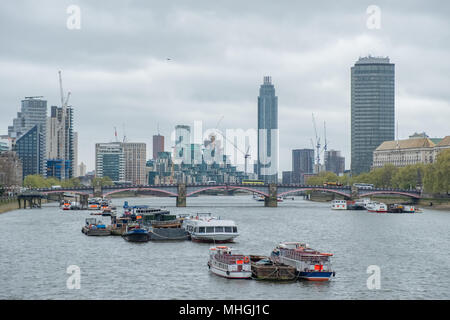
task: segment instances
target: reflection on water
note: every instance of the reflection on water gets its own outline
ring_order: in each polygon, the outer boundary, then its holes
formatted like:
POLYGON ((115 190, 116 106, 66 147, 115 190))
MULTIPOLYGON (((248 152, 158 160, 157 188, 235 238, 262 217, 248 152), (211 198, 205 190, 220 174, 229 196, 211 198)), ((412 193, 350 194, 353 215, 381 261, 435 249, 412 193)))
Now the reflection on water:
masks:
MULTIPOLYGON (((330 283, 316 283, 301 281, 290 283, 277 283, 249 280, 228 280, 209 273, 207 266, 209 244, 185 242, 128 243, 120 237, 88 237, 80 232, 85 219, 90 216, 88 211, 62 211, 54 204, 46 205, 43 209, 19 210, 0 215, 0 271, 0 299, 449 299, 450 281, 447 276, 450 270, 449 239, 450 212, 428 210, 415 214, 378 214, 361 211, 332 211, 329 204, 304 201, 299 198, 279 203, 279 208, 264 208, 262 202, 256 202, 247 196, 202 196, 188 199, 188 208, 175 208, 175 198, 130 198, 112 200, 119 208, 126 199, 131 204, 149 204, 156 207, 165 206, 173 213, 211 212, 215 215, 236 221, 240 234, 233 246, 248 254, 268 255, 279 241, 305 241, 313 248, 336 254, 332 262, 337 275, 330 283), (69 276, 65 270, 72 264, 81 268, 81 290, 68 290, 65 284, 69 276), (370 264, 381 267, 381 290, 368 290, 366 283, 369 275, 365 272, 370 264)), ((104 222, 109 223, 109 217, 101 217, 104 222)))

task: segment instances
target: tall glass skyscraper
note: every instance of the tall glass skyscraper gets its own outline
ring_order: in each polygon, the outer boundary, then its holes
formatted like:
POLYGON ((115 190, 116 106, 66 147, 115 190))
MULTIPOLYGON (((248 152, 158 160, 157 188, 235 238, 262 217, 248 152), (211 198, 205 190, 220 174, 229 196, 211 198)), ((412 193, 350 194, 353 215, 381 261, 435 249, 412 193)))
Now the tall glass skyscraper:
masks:
POLYGON ((45 140, 46 138, 41 125, 37 124, 27 131, 18 138, 15 143, 14 148, 19 158, 22 162, 23 174, 23 178, 29 175, 39 175, 46 176, 45 149, 45 140))
POLYGON ((395 65, 391 63, 388 57, 384 58, 367 56, 359 59, 351 69, 351 170, 353 175, 357 175, 361 173, 370 171, 372 164, 373 156, 373 152, 382 142, 394 140, 395 132, 395 65))
POLYGON ((268 183, 278 183, 278 98, 275 94, 275 89, 271 81, 271 76, 264 76, 263 83, 260 88, 260 93, 258 99, 258 159, 257 172, 259 179, 263 180, 268 183))

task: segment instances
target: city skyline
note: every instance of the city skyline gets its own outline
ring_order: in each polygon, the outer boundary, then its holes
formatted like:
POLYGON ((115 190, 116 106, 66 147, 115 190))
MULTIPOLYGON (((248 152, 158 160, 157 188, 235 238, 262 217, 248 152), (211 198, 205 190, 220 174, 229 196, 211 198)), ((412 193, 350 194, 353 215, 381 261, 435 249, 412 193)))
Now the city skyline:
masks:
POLYGON ((449 31, 444 8, 412 2, 407 7, 380 1, 382 22, 380 31, 367 29, 367 4, 356 5, 327 3, 334 9, 333 15, 325 14, 321 6, 294 4, 290 14, 283 11, 285 24, 281 24, 276 17, 280 12, 270 4, 246 8, 236 14, 229 11, 233 3, 199 9, 190 9, 178 3, 170 7, 163 4, 148 6, 136 2, 130 7, 131 12, 117 26, 114 22, 123 8, 120 3, 98 10, 100 5, 79 1, 83 23, 80 30, 68 30, 65 25, 66 7, 55 2, 52 10, 29 3, 21 5, 20 17, 10 4, 1 4, 2 19, 14 28, 2 28, 2 33, 9 32, 0 61, 4 67, 2 97, 1 134, 5 134, 20 105, 20 99, 29 95, 43 95, 51 106, 60 100, 56 71, 62 69, 65 76, 65 88, 72 91, 71 102, 75 107, 75 130, 79 132, 79 162, 84 162, 90 172, 94 167, 94 142, 114 141, 114 126, 131 141, 147 142, 147 159, 151 158, 152 136, 157 133, 158 122, 161 134, 168 138, 175 125, 182 123, 193 124, 195 120, 204 120, 204 128, 213 128, 223 114, 221 128, 257 128, 255 101, 260 80, 266 74, 276 80, 277 94, 280 98, 279 111, 280 145, 280 172, 291 167, 290 153, 293 148, 309 148, 314 133, 309 113, 313 110, 319 123, 326 121, 330 149, 341 150, 346 159, 350 159, 350 67, 361 55, 388 56, 396 63, 396 115, 400 138, 405 138, 416 131, 425 131, 433 138, 447 135, 445 121, 450 115, 448 89, 446 50, 445 40, 449 31), (162 31, 165 40, 157 46, 145 45, 133 34, 138 33, 155 40, 162 31), (113 37, 130 45, 121 47, 121 53, 112 49, 113 37), (418 17, 416 24, 401 17, 406 9, 418 17), (144 14, 157 18, 161 27, 154 30, 144 14), (223 42, 214 41, 217 32, 224 33, 223 42), (29 56, 25 47, 37 50, 35 55, 29 56), (67 49, 62 52, 54 46, 56 42, 67 49), (420 26, 425 20, 428 24, 425 32, 420 26), (316 33, 315 39, 310 38, 308 30, 316 33), (231 25, 224 22, 234 14, 231 25), (186 42, 197 36, 201 41, 186 42), (431 113, 440 117, 426 118, 431 113), (92 45, 94 36, 98 45, 92 45), (320 17, 316 21, 308 16, 320 17), (21 24, 19 31, 13 27, 21 24))

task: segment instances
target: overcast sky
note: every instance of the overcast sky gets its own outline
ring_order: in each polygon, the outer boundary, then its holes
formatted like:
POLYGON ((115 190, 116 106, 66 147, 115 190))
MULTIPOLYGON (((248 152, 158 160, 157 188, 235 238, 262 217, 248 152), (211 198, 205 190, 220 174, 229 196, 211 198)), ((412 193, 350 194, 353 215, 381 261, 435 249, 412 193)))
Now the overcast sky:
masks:
POLYGON ((291 170, 291 149, 311 147, 310 139, 314 137, 311 113, 315 114, 319 132, 323 136, 323 120, 327 123, 328 148, 341 150, 346 158, 346 168, 350 167, 350 68, 361 55, 389 56, 396 70, 396 116, 399 138, 407 138, 411 133, 424 131, 432 137, 450 136, 450 22, 450 2, 446 1, 290 1, 198 1, 68 1, 0 1, 0 31, 1 39, 0 62, 0 134, 6 134, 24 96, 43 95, 48 101, 48 106, 60 104, 58 70, 63 70, 64 90, 73 92, 69 103, 75 107, 75 130, 79 132, 79 160, 87 164, 89 171, 95 167, 94 143, 113 141, 115 125, 121 138, 124 129, 129 142, 147 142, 147 157, 152 157, 152 135, 156 133, 158 122, 161 134, 166 135, 166 150, 171 150, 170 134, 176 124, 193 125, 195 120, 203 120, 203 128, 214 128, 223 115, 218 129, 235 128, 249 129, 257 127, 257 98, 264 75, 271 75, 279 102, 280 154, 280 170, 291 170), (81 10, 81 30, 69 30, 66 25, 69 5, 77 5, 81 10), (381 10, 381 29, 368 29, 366 8, 376 4, 381 10))

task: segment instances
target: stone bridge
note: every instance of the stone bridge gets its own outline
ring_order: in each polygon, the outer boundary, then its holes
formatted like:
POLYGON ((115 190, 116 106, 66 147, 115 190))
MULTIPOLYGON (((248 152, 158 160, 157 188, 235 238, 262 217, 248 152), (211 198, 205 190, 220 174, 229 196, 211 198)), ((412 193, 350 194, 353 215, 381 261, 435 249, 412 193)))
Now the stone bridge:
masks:
POLYGON ((291 184, 287 185, 283 184, 190 184, 167 184, 165 185, 119 185, 99 187, 88 187, 60 188, 56 189, 52 188, 38 189, 33 190, 44 194, 61 193, 67 192, 80 194, 86 202, 88 196, 101 197, 125 191, 152 191, 162 195, 176 197, 176 203, 177 207, 185 207, 187 197, 209 190, 223 190, 228 191, 243 190, 264 196, 266 207, 277 207, 277 198, 294 193, 310 191, 318 191, 332 193, 343 197, 347 199, 362 197, 368 197, 374 195, 401 195, 417 199, 421 197, 420 191, 412 190, 388 189, 358 189, 347 186, 322 186, 300 185, 291 184))

